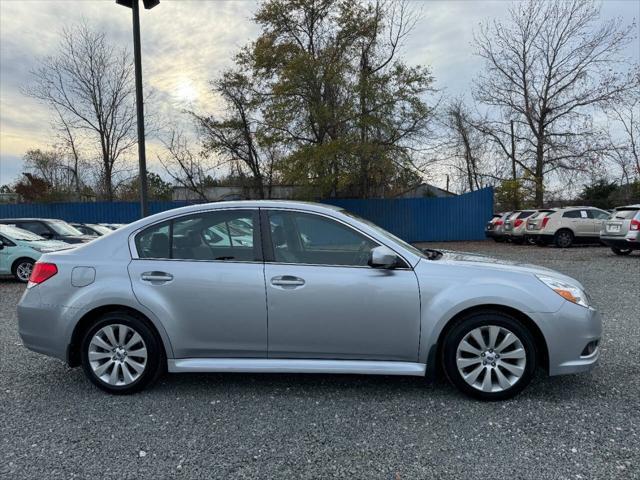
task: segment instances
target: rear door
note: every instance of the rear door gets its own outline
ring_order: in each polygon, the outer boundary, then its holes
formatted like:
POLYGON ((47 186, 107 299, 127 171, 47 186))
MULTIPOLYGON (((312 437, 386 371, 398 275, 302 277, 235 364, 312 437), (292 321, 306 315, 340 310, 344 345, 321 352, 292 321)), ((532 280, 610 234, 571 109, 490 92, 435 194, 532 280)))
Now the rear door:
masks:
POLYGON ((219 357, 267 357, 267 317, 263 262, 257 209, 227 209, 200 213, 181 217, 154 225, 139 233, 135 238, 136 257, 130 263, 129 272, 134 292, 138 300, 159 317, 168 333, 176 358, 219 357))
POLYGON ((593 223, 586 209, 567 210, 563 215, 563 225, 571 229, 576 237, 586 237, 593 236, 593 223))

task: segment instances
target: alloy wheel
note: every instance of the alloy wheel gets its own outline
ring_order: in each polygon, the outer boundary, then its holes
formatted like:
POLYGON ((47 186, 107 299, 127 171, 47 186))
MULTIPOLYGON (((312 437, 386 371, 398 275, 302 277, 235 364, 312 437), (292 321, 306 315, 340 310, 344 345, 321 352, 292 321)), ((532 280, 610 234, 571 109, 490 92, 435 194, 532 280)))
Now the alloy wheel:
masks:
POLYGON ((16 275, 20 281, 25 282, 29 281, 33 268, 33 263, 26 261, 19 264, 16 268, 16 275))
POLYGON ((475 328, 466 334, 459 343, 456 354, 456 365, 461 376, 467 384, 482 392, 500 392, 510 389, 521 379, 525 371, 526 361, 526 352, 522 342, 513 332, 504 327, 495 325, 486 325, 475 328))
POLYGON ((557 234, 557 242, 559 247, 564 248, 568 247, 571 245, 572 241, 572 237, 570 233, 566 232, 561 232, 557 234))
POLYGON ((102 328, 93 335, 89 344, 88 358, 91 369, 97 378, 111 386, 127 386, 136 381, 145 372, 148 354, 146 345, 141 335, 130 326, 121 324, 112 324, 102 328))

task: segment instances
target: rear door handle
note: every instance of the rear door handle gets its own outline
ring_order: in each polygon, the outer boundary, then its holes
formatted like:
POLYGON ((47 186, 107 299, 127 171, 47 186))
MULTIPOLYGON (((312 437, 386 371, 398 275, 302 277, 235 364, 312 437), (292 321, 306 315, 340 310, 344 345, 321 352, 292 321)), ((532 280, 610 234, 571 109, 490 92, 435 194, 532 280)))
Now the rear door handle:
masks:
POLYGON ((303 286, 306 282, 301 278, 297 277, 288 275, 281 276, 276 276, 271 279, 271 284, 275 286, 286 287, 293 288, 303 286))
POLYGON ((141 274, 141 280, 154 283, 165 283, 171 281, 174 277, 170 274, 165 272, 155 271, 145 272, 141 274))

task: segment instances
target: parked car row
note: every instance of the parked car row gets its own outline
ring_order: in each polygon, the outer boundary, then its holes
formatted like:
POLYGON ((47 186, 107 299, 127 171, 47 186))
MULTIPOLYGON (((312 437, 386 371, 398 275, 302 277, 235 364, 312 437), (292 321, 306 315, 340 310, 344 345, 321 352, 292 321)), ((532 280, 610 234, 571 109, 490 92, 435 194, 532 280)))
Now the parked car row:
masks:
POLYGON ((561 248, 567 248, 576 243, 600 243, 610 246, 613 252, 619 255, 626 255, 640 248, 640 204, 618 207, 611 212, 588 206, 575 206, 560 208, 510 211, 494 215, 485 228, 485 235, 497 242, 508 241, 519 244, 529 243, 544 246, 553 244, 561 248))
POLYGON ((122 224, 94 224, 76 223, 70 224, 62 220, 52 219, 24 218, 16 219, 0 219, 0 275, 10 274, 23 283, 28 281, 35 263, 43 253, 48 253, 71 248, 90 241, 107 234, 124 225, 122 224))

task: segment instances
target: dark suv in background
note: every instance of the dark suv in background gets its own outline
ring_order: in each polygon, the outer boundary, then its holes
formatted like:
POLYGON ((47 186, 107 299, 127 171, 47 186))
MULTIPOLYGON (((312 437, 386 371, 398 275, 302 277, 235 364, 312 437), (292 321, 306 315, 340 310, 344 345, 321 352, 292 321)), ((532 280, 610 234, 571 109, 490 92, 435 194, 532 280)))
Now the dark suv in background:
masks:
POLYGON ((95 238, 84 234, 66 222, 61 220, 49 219, 27 218, 17 218, 15 219, 0 219, 0 224, 11 225, 26 230, 50 240, 57 240, 65 242, 69 244, 76 244, 88 242, 95 238))

